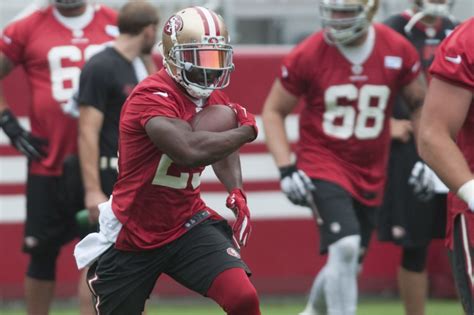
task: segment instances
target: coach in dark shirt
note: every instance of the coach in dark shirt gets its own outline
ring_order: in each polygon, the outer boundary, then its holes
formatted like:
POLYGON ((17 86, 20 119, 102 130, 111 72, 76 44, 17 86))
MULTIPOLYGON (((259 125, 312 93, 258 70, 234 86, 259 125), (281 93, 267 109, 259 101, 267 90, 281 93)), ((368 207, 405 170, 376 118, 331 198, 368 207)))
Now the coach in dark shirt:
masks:
POLYGON ((111 193, 117 176, 117 162, 119 119, 122 106, 128 96, 138 82, 147 74, 144 64, 140 62, 140 56, 144 54, 150 54, 153 47, 156 42, 156 31, 159 20, 157 10, 147 2, 131 2, 122 7, 119 13, 118 24, 120 34, 113 44, 91 58, 84 67, 80 77, 79 96, 80 111, 79 126, 79 156, 85 195, 84 203, 89 212, 89 219, 91 223, 97 222, 98 214, 98 204, 106 201, 111 193))

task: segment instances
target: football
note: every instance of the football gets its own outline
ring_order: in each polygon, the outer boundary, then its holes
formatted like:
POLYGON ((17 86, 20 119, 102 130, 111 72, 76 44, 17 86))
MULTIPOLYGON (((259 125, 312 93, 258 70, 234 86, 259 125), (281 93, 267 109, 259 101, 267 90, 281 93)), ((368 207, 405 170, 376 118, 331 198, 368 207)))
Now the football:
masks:
POLYGON ((229 106, 223 105, 209 105, 196 114, 192 119, 190 123, 194 131, 195 130, 218 132, 224 131, 235 128, 239 125, 238 124, 235 113, 229 106))

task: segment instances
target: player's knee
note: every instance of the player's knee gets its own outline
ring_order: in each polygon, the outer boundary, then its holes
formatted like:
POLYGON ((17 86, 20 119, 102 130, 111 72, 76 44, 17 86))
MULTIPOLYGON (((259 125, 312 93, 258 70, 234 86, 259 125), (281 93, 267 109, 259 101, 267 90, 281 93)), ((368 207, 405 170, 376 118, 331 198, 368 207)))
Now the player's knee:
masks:
POLYGON ((248 315, 250 314, 255 315, 260 314, 259 309, 259 299, 256 290, 251 284, 242 288, 236 293, 232 299, 230 299, 231 303, 224 308, 228 314, 233 315, 248 315))
POLYGON ((343 238, 337 241, 329 246, 329 255, 337 257, 337 261, 341 261, 346 263, 355 261, 356 263, 359 256, 360 249, 360 245, 361 237, 358 235, 351 235, 343 238))
POLYGON ((424 271, 426 266, 427 250, 427 246, 422 247, 408 248, 403 248, 402 258, 401 265, 405 270, 413 272, 419 272, 419 273, 424 271))
POLYGON ((34 279, 41 280, 55 280, 55 275, 56 263, 58 252, 56 251, 50 251, 52 252, 36 253, 30 255, 30 260, 29 265, 27 271, 27 276, 34 279))

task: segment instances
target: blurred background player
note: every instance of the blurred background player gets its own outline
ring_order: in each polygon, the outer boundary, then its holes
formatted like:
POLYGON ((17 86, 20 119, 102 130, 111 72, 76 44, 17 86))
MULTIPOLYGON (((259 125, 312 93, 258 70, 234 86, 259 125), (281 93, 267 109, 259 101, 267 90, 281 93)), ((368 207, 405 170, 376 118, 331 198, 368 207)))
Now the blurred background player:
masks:
MULTIPOLYGON (((398 274, 398 284, 406 315, 424 315, 428 283, 426 268, 426 262, 429 242, 435 238, 444 238, 446 221, 446 199, 447 189, 436 176, 420 159, 416 151, 412 123, 409 119, 409 110, 400 97, 396 101, 391 122, 392 141, 388 171, 388 178, 384 202, 378 216, 378 237, 384 241, 391 241, 403 247, 402 257, 398 274)), ((450 17, 451 1, 445 0, 415 0, 412 8, 389 18, 384 22, 389 26, 408 39, 416 48, 420 57, 423 71, 425 75, 434 58, 435 51, 443 39, 453 30, 456 25, 450 17)))
POLYGON ((157 11, 154 6, 145 1, 136 1, 125 4, 120 10, 118 18, 118 26, 120 34, 112 46, 97 54, 86 63, 81 73, 78 100, 80 107, 79 130, 79 148, 80 162, 85 195, 84 205, 89 211, 90 223, 96 223, 98 219, 98 204, 107 201, 112 192, 113 186, 117 178, 117 159, 119 124, 121 108, 126 99, 138 82, 146 77, 147 73, 139 56, 150 55, 156 42, 159 19, 157 11))
MULTIPOLYGON (((28 175, 26 192, 27 204, 27 215, 23 250, 31 256, 25 280, 25 294, 28 314, 40 315, 47 314, 54 294, 56 262, 61 246, 78 236, 73 210, 67 208, 62 196, 62 172, 64 157, 77 152, 77 122, 63 113, 62 107, 70 98, 78 83, 81 68, 85 61, 100 49, 102 43, 112 40, 117 35, 116 20, 116 13, 107 7, 87 5, 85 0, 55 0, 51 5, 37 10, 25 17, 12 23, 3 30, 3 35, 0 41, 0 79, 5 77, 16 65, 23 65, 32 90, 32 105, 29 116, 31 125, 31 133, 22 128, 0 94, 0 125, 14 146, 28 158, 28 175)), ((81 308, 81 314, 93 313, 89 291, 82 281, 79 285, 81 308)))
POLYGON ((320 5, 324 30, 314 34, 297 46, 284 60, 280 77, 275 82, 264 104, 263 119, 268 147, 280 171, 282 190, 293 203, 311 207, 319 224, 321 254, 328 253, 327 263, 320 271, 313 285, 304 315, 316 314, 345 315, 355 314, 357 305, 357 281, 358 263, 368 245, 375 222, 375 211, 382 201, 390 139, 389 123, 396 94, 401 93, 415 118, 423 100, 425 89, 424 82, 420 74, 420 64, 417 52, 407 40, 386 26, 370 23, 379 3, 371 0, 321 0, 320 5), (296 107, 300 98, 305 103, 299 117, 299 140, 296 151, 296 162, 292 161, 291 150, 284 126, 285 117, 296 107))
POLYGON ((224 20, 214 12, 202 7, 191 7, 180 11, 169 18, 163 29, 162 42, 164 68, 140 83, 129 97, 123 107, 120 121, 119 154, 119 175, 110 200, 100 205, 100 233, 90 234, 76 246, 75 254, 79 269, 99 259, 89 269, 89 284, 96 298, 96 311, 101 314, 140 314, 159 276, 164 272, 186 287, 214 300, 230 315, 260 315, 258 296, 248 277, 250 271, 240 257, 239 247, 246 245, 251 230, 250 214, 243 188, 238 148, 257 137, 255 117, 238 104, 231 104, 227 96, 219 90, 227 86, 233 69, 232 50, 224 20), (205 165, 212 165, 217 176, 229 192, 226 204, 237 216, 233 228, 213 210, 206 206, 200 195, 200 177, 205 165), (235 112, 240 127, 222 132, 193 131, 189 123, 200 109, 216 104, 228 104, 235 112))
POLYGON ((421 156, 432 168, 449 188, 451 192, 448 197, 448 216, 446 241, 449 248, 454 276, 464 309, 466 314, 474 314, 473 290, 474 286, 473 262, 474 228, 474 115, 474 17, 462 24, 443 42, 438 50, 430 72, 433 77, 430 84, 420 122, 420 131, 418 139, 418 147, 421 156))

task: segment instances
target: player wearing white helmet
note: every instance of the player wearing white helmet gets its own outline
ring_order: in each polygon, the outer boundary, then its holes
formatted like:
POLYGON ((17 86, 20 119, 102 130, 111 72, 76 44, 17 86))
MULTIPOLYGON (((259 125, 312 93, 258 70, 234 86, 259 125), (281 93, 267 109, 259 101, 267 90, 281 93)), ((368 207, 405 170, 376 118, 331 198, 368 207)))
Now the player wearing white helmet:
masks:
POLYGON ((229 84, 230 74, 234 67, 232 60, 232 48, 229 44, 229 37, 226 26, 223 23, 222 19, 212 19, 213 23, 208 26, 201 24, 201 17, 197 11, 193 10, 187 10, 179 13, 169 21, 169 26, 164 30, 162 39, 163 59, 163 63, 168 74, 177 82, 185 88, 189 95, 197 99, 206 98, 216 89, 223 89, 229 84), (210 27, 206 33, 205 27, 210 27))
POLYGON ((415 115, 423 101, 424 91, 423 82, 419 77, 419 60, 416 50, 406 39, 384 25, 371 23, 379 2, 374 0, 321 0, 320 7, 322 17, 323 31, 311 35, 296 47, 283 61, 281 75, 275 82, 266 100, 263 111, 263 119, 268 147, 280 171, 282 190, 293 203, 311 208, 319 225, 321 254, 329 253, 327 262, 316 277, 304 314, 352 315, 356 313, 357 301, 357 278, 358 264, 368 246, 375 222, 375 211, 382 201, 390 139, 389 123, 395 94, 401 92, 415 115), (296 161, 292 161, 291 147, 286 137, 284 119, 296 107, 301 99, 305 104, 299 117, 300 137, 297 146, 296 161))

